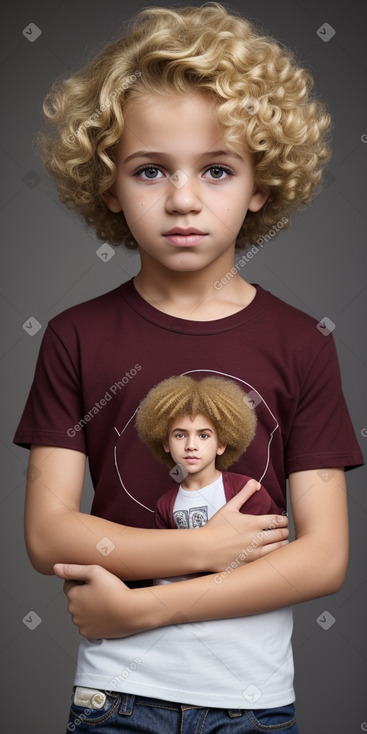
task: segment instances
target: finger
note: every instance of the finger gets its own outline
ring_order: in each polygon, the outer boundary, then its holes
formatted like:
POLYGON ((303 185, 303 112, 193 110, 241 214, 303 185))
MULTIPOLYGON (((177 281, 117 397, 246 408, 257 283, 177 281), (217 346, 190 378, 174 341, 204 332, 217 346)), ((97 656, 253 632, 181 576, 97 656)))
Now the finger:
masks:
POLYGON ((226 505, 226 507, 230 507, 233 509, 241 510, 240 509, 244 503, 257 491, 261 488, 261 484, 254 479, 250 479, 238 493, 234 497, 230 499, 226 505))
POLYGON ((287 515, 263 515, 258 517, 262 525, 262 528, 264 531, 269 530, 267 531, 273 530, 279 528, 287 528, 288 524, 288 519, 287 515))
POLYGON ((289 535, 289 532, 287 528, 282 529, 280 528, 276 530, 263 530, 259 533, 257 537, 261 540, 263 545, 271 544, 272 543, 282 541, 287 539, 289 535))
POLYGON ((91 574, 91 568, 92 567, 78 564, 68 564, 56 563, 53 568, 55 575, 60 578, 67 580, 78 581, 89 581, 91 574))
POLYGON ((265 555, 270 553, 288 544, 289 542, 288 540, 285 540, 281 541, 264 545, 261 551, 261 555, 265 555))
POLYGON ((75 585, 76 584, 72 581, 65 581, 63 585, 63 590, 66 596, 67 596, 69 592, 75 585))

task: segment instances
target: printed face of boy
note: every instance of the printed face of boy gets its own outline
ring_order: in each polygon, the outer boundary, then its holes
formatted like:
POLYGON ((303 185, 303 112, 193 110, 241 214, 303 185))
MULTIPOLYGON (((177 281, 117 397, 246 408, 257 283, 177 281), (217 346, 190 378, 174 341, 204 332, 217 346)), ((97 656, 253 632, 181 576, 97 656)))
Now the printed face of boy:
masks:
POLYGON ((229 147, 217 122, 213 102, 200 92, 188 95, 163 96, 156 94, 143 95, 129 103, 125 111, 126 124, 116 154, 117 175, 112 189, 104 195, 105 202, 113 213, 123 211, 128 225, 139 246, 142 262, 148 265, 153 261, 168 269, 181 272, 198 270, 206 267, 229 251, 232 257, 236 238, 248 210, 258 211, 267 199, 268 192, 256 188, 252 159, 243 147, 237 146, 234 152, 229 147))
POLYGON ((193 420, 191 416, 180 416, 172 421, 169 430, 168 440, 163 443, 163 447, 166 452, 171 454, 173 460, 185 468, 189 475, 196 475, 196 478, 202 480, 202 487, 215 480, 217 472, 215 465, 216 456, 224 453, 226 444, 219 444, 215 428, 211 420, 204 416, 199 414, 193 420))

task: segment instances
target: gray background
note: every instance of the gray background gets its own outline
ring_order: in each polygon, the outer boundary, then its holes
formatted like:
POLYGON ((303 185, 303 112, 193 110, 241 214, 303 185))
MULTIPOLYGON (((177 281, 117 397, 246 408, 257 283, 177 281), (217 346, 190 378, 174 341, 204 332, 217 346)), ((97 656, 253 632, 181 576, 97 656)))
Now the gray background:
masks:
MULTIPOLYGON (((41 103, 53 80, 76 69, 122 31, 123 22, 147 3, 106 0, 102 2, 43 0, 2 2, 0 69, 3 84, 0 151, 3 178, 0 202, 1 228, 3 237, 0 294, 3 311, 0 363, 3 384, 1 454, 2 571, 1 576, 2 615, 0 657, 3 666, 1 731, 9 733, 64 734, 79 637, 68 616, 60 580, 39 575, 31 568, 24 547, 22 522, 27 451, 12 445, 12 438, 30 387, 36 358, 47 321, 61 310, 114 288, 138 272, 138 255, 118 249, 107 263, 95 254, 100 244, 70 212, 63 210, 38 158, 33 139, 41 124, 41 103), (22 326, 33 316, 43 327, 32 338, 22 326), (33 44, 22 33, 33 22, 43 31, 33 44), (32 631, 22 621, 32 609, 43 621, 32 631)), ((300 61, 312 70, 320 94, 328 104, 333 117, 334 153, 325 187, 310 209, 295 217, 291 229, 262 249, 240 273, 247 281, 257 282, 278 296, 320 320, 326 315, 337 325, 334 333, 339 355, 346 398, 362 451, 367 446, 366 379, 366 211, 364 206, 367 146, 365 25, 367 13, 365 0, 279 0, 233 0, 232 6, 259 23, 268 32, 294 49, 300 61), (327 43, 315 32, 327 21, 337 32, 327 43)), ((351 533, 351 560, 346 584, 338 594, 295 607, 294 643, 298 716, 301 734, 356 734, 367 729, 366 664, 366 513, 365 468, 348 474, 351 533), (324 629, 316 620, 326 610, 337 620, 329 630, 324 629)), ((88 479, 83 508, 89 510, 92 491, 88 479)))

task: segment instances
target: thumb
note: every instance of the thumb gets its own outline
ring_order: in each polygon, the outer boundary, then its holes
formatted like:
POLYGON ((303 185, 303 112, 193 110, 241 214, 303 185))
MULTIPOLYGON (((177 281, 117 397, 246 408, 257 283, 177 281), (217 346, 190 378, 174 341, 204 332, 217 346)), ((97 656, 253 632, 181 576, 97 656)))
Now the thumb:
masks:
POLYGON ((68 580, 83 581, 88 581, 90 577, 90 572, 88 566, 77 564, 70 564, 58 563, 53 566, 54 574, 58 577, 62 579, 68 580))
POLYGON ((243 505, 256 491, 260 490, 261 485, 258 481, 254 479, 249 479, 242 489, 227 503, 227 506, 230 505, 232 509, 240 510, 243 505))

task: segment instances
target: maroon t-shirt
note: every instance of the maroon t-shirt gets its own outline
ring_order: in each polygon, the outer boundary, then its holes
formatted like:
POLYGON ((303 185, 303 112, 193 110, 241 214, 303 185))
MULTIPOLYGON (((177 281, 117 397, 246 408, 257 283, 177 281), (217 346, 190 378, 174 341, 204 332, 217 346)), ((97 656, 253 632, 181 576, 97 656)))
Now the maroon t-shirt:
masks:
POLYGON ((172 317, 154 308, 141 297, 130 280, 108 293, 68 309, 51 320, 44 335, 29 396, 14 438, 16 444, 29 448, 32 443, 74 449, 87 453, 95 494, 91 513, 131 526, 151 527, 157 499, 173 485, 167 468, 159 464, 139 439, 134 424, 134 417, 139 404, 151 388, 161 380, 174 375, 189 374, 196 379, 216 375, 234 379, 252 398, 258 421, 256 436, 246 452, 229 470, 253 477, 262 483, 280 508, 286 506, 286 478, 289 473, 302 470, 341 466, 350 468, 364 464, 342 393, 336 350, 332 336, 319 332, 314 319, 277 298, 258 286, 256 296, 246 308, 230 316, 216 320, 201 322, 172 317))

